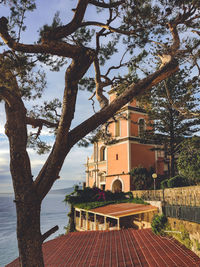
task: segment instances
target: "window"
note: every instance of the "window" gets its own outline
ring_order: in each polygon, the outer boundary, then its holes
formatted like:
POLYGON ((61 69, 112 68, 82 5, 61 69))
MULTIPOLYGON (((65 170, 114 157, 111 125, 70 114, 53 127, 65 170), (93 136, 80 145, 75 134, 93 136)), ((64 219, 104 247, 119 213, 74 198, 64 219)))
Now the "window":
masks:
POLYGON ((100 161, 105 161, 106 159, 106 147, 101 147, 100 152, 100 161))
POLYGON ((139 123, 139 126, 138 130, 139 136, 142 136, 144 134, 145 128, 145 120, 144 119, 140 119, 138 125, 139 123))
POLYGON ((121 136, 120 135, 120 121, 119 120, 115 122, 115 137, 121 136))
POLYGON ((118 154, 116 154, 116 160, 118 160, 118 154))

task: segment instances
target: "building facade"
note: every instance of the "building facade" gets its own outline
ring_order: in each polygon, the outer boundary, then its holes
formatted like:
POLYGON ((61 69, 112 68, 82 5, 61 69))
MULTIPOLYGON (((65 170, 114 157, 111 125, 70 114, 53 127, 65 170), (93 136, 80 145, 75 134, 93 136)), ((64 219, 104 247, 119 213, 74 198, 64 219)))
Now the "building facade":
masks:
MULTIPOLYGON (((131 178, 130 171, 135 167, 141 166, 150 169, 152 166, 157 174, 163 174, 164 170, 163 151, 153 149, 159 146, 151 141, 141 142, 142 133, 147 129, 148 131, 148 117, 144 109, 141 108, 136 100, 134 100, 123 107, 115 117, 115 120, 110 120, 107 129, 112 138, 113 142, 106 144, 105 140, 99 140, 93 144, 93 153, 91 157, 87 159, 86 165, 86 186, 91 187, 96 186, 104 190, 118 191, 122 191, 126 192, 134 189, 134 185, 131 178)), ((115 95, 111 90, 110 95, 110 101, 114 101, 115 95)))

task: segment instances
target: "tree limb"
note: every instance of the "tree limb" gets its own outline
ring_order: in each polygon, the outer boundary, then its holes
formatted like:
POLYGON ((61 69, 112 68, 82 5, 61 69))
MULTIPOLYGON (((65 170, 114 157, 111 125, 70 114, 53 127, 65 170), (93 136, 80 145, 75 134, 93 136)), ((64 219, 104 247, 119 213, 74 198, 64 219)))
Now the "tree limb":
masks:
POLYGON ((58 27, 44 34, 43 38, 45 39, 52 40, 57 40, 67 36, 73 33, 79 28, 84 17, 85 13, 89 0, 79 0, 77 6, 75 10, 74 16, 70 23, 69 23, 66 25, 58 27))
POLYGON ((57 178, 66 156, 69 151, 68 148, 68 134, 71 123, 74 117, 75 108, 76 102, 76 98, 78 90, 78 82, 84 75, 94 60, 94 53, 91 53, 91 51, 86 50, 81 54, 78 55, 80 56, 72 61, 65 74, 65 87, 64 92, 62 109, 62 113, 57 130, 56 139, 52 150, 48 158, 38 176, 35 181, 35 184, 38 195, 43 199, 50 189, 54 182, 57 178))
POLYGON ((135 84, 131 84, 121 95, 111 102, 111 104, 104 108, 82 123, 78 126, 73 129, 69 132, 69 143, 71 147, 90 132, 94 130, 98 126, 104 123, 115 113, 123 106, 134 98, 142 94, 163 80, 169 77, 178 70, 178 65, 177 61, 173 59, 169 62, 162 68, 135 84))
POLYGON ((44 242, 44 240, 45 240, 51 235, 56 232, 59 228, 57 224, 56 226, 55 226, 46 232, 42 235, 42 242, 44 242))
POLYGON ((100 2, 96 0, 89 0, 89 4, 91 4, 98 7, 106 8, 110 8, 117 7, 121 4, 125 2, 124 0, 116 2, 113 2, 112 4, 111 0, 109 4, 108 4, 104 2, 100 2))
POLYGON ((97 56, 96 56, 94 61, 95 73, 96 92, 96 97, 100 105, 100 106, 102 109, 108 105, 108 100, 103 94, 103 85, 101 81, 101 77, 100 72, 99 64, 97 56))
POLYGON ((135 30, 125 31, 127 30, 122 30, 118 28, 114 28, 106 24, 94 21, 86 21, 88 22, 83 22, 80 26, 80 27, 91 26, 98 26, 105 29, 109 30, 111 32, 119 33, 125 35, 133 35, 138 36, 138 32, 141 32, 145 29, 143 28, 139 28, 135 30))
POLYGON ((43 126, 43 125, 49 128, 56 128, 58 127, 58 123, 54 123, 46 120, 44 119, 34 118, 30 117, 26 117, 26 124, 32 125, 34 128, 43 126))

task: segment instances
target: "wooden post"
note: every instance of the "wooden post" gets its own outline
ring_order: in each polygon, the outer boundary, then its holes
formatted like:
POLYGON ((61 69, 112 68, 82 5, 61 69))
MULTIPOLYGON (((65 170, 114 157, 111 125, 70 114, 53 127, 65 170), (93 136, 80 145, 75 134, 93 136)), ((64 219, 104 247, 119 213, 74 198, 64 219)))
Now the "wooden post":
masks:
POLYGON ((76 218, 76 207, 74 210, 74 218, 75 228, 75 230, 77 225, 76 224, 77 221, 76 218))
POLYGON ((96 215, 97 214, 94 214, 94 229, 96 232, 97 228, 96 215))
POLYGON ((82 213, 80 209, 80 214, 79 223, 79 227, 81 230, 81 221, 82 213))
POLYGON ((88 229, 88 212, 86 212, 86 232, 88 229))
POLYGON ((104 216, 104 230, 107 230, 106 219, 108 217, 104 216))
POLYGON ((120 218, 118 218, 117 221, 117 227, 119 231, 120 229, 120 218))

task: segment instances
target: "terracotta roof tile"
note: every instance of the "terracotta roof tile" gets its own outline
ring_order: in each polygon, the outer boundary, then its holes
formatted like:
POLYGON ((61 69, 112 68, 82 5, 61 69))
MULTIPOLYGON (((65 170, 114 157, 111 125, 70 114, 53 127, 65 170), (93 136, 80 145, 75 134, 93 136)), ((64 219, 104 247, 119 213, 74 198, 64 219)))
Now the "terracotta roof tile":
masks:
POLYGON ((92 212, 101 214, 108 215, 115 217, 121 217, 130 215, 135 214, 152 211, 157 211, 158 209, 158 208, 151 205, 138 204, 132 203, 122 203, 118 204, 111 204, 106 206, 100 207, 93 209, 91 209, 92 212))
MULTIPOLYGON (((114 231, 99 231, 77 232, 66 235, 44 243, 43 248, 45 267, 74 267, 78 266, 93 267, 166 267, 182 266, 181 267, 200 267, 200 258, 175 240, 171 238, 162 237, 154 235, 150 229, 139 230, 127 229, 126 230, 114 231)), ((19 267, 18 259, 17 259, 5 267, 19 267)))

